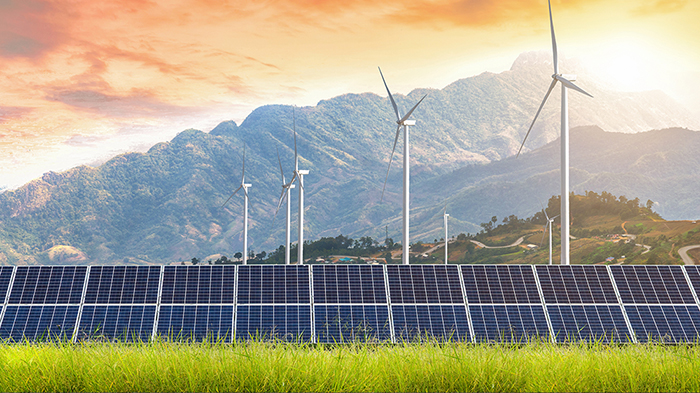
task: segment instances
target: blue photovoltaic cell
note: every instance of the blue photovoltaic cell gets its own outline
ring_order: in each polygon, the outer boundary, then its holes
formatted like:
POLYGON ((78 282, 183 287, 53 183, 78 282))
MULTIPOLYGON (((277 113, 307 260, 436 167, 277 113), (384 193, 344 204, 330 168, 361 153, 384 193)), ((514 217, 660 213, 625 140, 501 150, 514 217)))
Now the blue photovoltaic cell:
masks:
POLYGON ((526 342, 534 338, 546 340, 550 334, 542 305, 469 305, 469 311, 474 329, 475 341, 480 342, 526 342))
POLYGON ((149 303, 154 305, 157 301, 158 288, 160 277, 160 266, 93 266, 90 271, 85 299, 85 304, 142 304, 149 303))
POLYGON ((565 266, 557 265, 545 266, 539 265, 536 269, 546 304, 606 303, 614 304, 618 303, 613 284, 608 273, 606 266, 593 266, 571 265, 565 266))
POLYGON ((696 295, 700 296, 700 266, 685 266, 685 269, 687 273, 691 283, 696 293, 696 295))
POLYGON ((16 342, 25 339, 29 341, 45 341, 70 340, 75 327, 79 306, 57 306, 51 305, 41 306, 37 305, 27 306, 7 306, 6 311, 0 329, 0 339, 9 339, 16 342))
POLYGON ((76 337, 77 340, 132 342, 146 342, 150 340, 153 330, 156 311, 156 305, 142 305, 127 306, 119 305, 103 305, 97 306, 85 305, 81 315, 78 333, 76 337))
POLYGON ((0 269, 0 300, 4 303, 7 293, 12 274, 13 267, 9 266, 2 266, 0 269))
POLYGON ((166 266, 164 270, 161 300, 161 304, 234 304, 234 296, 235 266, 231 265, 224 266, 166 266))
POLYGON ((296 304, 303 303, 310 304, 310 294, 309 271, 308 265, 247 265, 239 266, 238 277, 238 283, 237 304, 296 304))
POLYGON ((372 342, 388 342, 391 338, 388 305, 314 305, 314 311, 317 342, 322 343, 372 342))
POLYGON ((400 341, 432 340, 445 341, 470 341, 468 321, 465 305, 393 305, 392 310, 396 339, 400 341))
POLYGON ((396 304, 454 303, 465 304, 460 284, 458 266, 454 265, 387 265, 388 281, 391 303, 396 304))
POLYGON ((80 304, 87 267, 83 266, 74 267, 70 266, 35 266, 29 267, 20 265, 17 269, 8 304, 80 304))
POLYGON ((552 306, 548 305, 547 308, 557 342, 570 342, 583 341, 607 343, 612 342, 632 342, 631 335, 628 329, 620 305, 562 305, 552 306))
POLYGON ((695 304, 694 298, 680 266, 610 266, 622 300, 623 304, 695 304))
POLYGON ((311 305, 238 305, 236 318, 235 337, 239 340, 257 339, 264 340, 278 339, 293 342, 310 342, 312 333, 311 324, 311 305))
POLYGON ((353 304, 362 303, 387 303, 383 266, 351 265, 325 266, 321 265, 312 266, 314 302, 315 304, 336 303, 353 304))
POLYGON ((698 343, 700 340, 700 311, 696 305, 668 305, 664 306, 654 305, 624 305, 625 309, 627 313, 629 320, 639 343, 647 342, 678 343, 684 342, 689 343, 698 343))
POLYGON ((540 297, 531 265, 473 265, 467 266, 461 266, 468 304, 490 304, 519 303, 524 304, 541 303, 540 297))
POLYGON ((220 306, 190 305, 183 306, 179 305, 168 306, 162 305, 160 309, 157 332, 160 337, 175 340, 212 341, 210 342, 228 341, 232 337, 233 331, 233 305, 220 306))

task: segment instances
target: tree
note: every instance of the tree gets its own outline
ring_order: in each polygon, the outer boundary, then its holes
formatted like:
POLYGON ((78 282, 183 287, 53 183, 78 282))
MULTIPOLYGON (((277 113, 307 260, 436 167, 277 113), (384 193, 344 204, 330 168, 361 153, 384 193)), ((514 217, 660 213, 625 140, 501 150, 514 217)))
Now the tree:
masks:
POLYGON ((236 252, 234 255, 234 257, 235 259, 240 260, 242 258, 243 254, 240 252, 236 252))
POLYGON ((265 251, 263 251, 255 255, 255 258, 258 260, 262 261, 266 256, 267 255, 265 251))
POLYGON ((191 261, 192 265, 196 265, 201 261, 197 258, 192 258, 191 261))
POLYGON ((655 203, 651 200, 649 198, 646 202, 646 208, 650 210, 651 210, 654 204, 655 203))
POLYGON ((465 233, 461 233, 457 236, 457 240, 459 241, 463 241, 467 240, 467 235, 463 234, 465 233))
POLYGON ((386 237, 385 244, 387 250, 391 250, 394 246, 394 243, 393 238, 387 238, 386 237))
POLYGON ((388 264, 392 263, 392 258, 391 253, 390 251, 386 251, 383 256, 386 261, 387 265, 388 264))

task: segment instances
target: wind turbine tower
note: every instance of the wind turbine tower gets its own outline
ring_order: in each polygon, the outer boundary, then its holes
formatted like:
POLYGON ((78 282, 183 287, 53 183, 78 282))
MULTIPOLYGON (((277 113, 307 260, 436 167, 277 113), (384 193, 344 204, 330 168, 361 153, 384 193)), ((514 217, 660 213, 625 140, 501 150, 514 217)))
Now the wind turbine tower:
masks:
MULTIPOLYGON (((554 221, 559 215, 555 216, 551 218, 547 215, 546 211, 543 207, 543 212, 546 218, 547 223, 546 221, 544 228, 545 233, 548 229, 549 231, 549 265, 552 265, 552 225, 554 221)), ((544 240, 544 232, 543 234, 543 238, 542 240, 544 240)), ((540 246, 541 246, 542 242, 541 240, 540 246)))
POLYGON ((561 265, 570 265, 570 236, 569 179, 569 127, 567 93, 567 89, 572 89, 588 96, 593 97, 588 93, 573 83, 576 79, 576 75, 564 75, 559 73, 558 64, 558 55, 551 9, 551 2, 548 2, 549 10, 551 38, 552 40, 554 73, 552 76, 553 79, 545 96, 530 126, 518 152, 519 155, 530 132, 547 99, 557 83, 561 81, 561 191, 561 265))
POLYGON ((447 266, 448 262, 448 220, 449 214, 446 213, 446 207, 444 213, 444 218, 445 238, 445 263, 447 266))
POLYGON ((403 164, 403 219, 402 246, 403 250, 402 257, 402 264, 409 265, 409 216, 410 182, 409 151, 409 126, 415 125, 416 121, 408 119, 414 111, 427 95, 423 96, 414 107, 409 110, 403 117, 400 116, 397 105, 387 85, 380 68, 379 71, 385 86, 397 119, 397 128, 393 147, 382 192, 381 200, 383 200, 383 196, 391 164, 399 136, 402 125, 404 129, 403 164))
POLYGON ((281 204, 286 196, 287 201, 286 205, 285 250, 285 264, 288 265, 290 264, 290 254, 291 232, 291 195, 289 190, 295 188, 295 185, 291 183, 286 183, 286 181, 282 167, 281 160, 279 155, 279 151, 277 151, 280 170, 282 178, 282 191, 275 216, 279 210, 281 204))
POLYGON ((244 211, 243 246, 243 265, 247 264, 248 254, 248 204, 249 200, 248 189, 253 185, 249 183, 245 183, 245 144, 244 146, 242 173, 241 184, 222 205, 222 208, 228 203, 239 190, 243 189, 244 193, 244 211))

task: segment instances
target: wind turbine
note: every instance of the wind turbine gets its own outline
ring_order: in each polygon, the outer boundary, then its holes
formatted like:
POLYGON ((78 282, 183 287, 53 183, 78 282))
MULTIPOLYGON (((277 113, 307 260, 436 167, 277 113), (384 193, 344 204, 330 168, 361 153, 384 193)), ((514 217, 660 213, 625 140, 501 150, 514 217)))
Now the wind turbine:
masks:
POLYGON ((445 237, 445 263, 447 266, 448 262, 448 220, 449 214, 446 213, 446 205, 443 216, 444 217, 445 237))
MULTIPOLYGON (((292 178, 289 183, 286 184, 286 190, 284 190, 282 195, 278 204, 278 210, 285 194, 288 194, 290 188, 294 188, 293 184, 298 178, 299 184, 299 201, 298 224, 298 264, 304 264, 303 254, 304 228, 303 229, 304 215, 304 194, 305 190, 304 187, 303 176, 309 174, 309 170, 299 170, 298 160, 295 123, 295 112, 293 108, 293 119, 294 141, 295 167, 292 178)), ((289 223, 290 212, 290 208, 288 205, 288 221, 289 223)), ((287 240, 289 245, 289 237, 287 240)))
POLYGON ((547 99, 557 83, 561 81, 561 214, 561 265, 570 265, 569 224, 570 226, 569 201, 569 127, 567 93, 567 89, 572 89, 588 96, 593 97, 588 93, 573 83, 576 79, 576 75, 564 75, 559 73, 558 64, 558 56, 551 9, 551 2, 548 2, 549 10, 551 37, 552 41, 554 73, 552 76, 553 79, 545 96, 530 126, 518 152, 518 157, 530 132, 547 99))
POLYGON ((244 232, 243 234, 244 240, 243 265, 247 264, 248 252, 248 199, 249 197, 247 189, 253 186, 251 185, 253 184, 245 183, 245 144, 244 147, 242 173, 241 184, 222 205, 222 208, 228 203, 239 190, 243 189, 244 193, 244 232))
POLYGON ((282 178, 282 188, 283 188, 275 215, 276 216, 283 201, 286 196, 287 201, 286 206, 286 216, 285 249, 285 264, 288 265, 290 264, 290 247, 291 239, 290 241, 291 231, 291 196, 288 190, 295 188, 295 185, 291 183, 286 183, 286 181, 282 167, 279 151, 278 149, 277 151, 279 166, 282 178))
POLYGON ((392 151, 382 192, 381 199, 382 201, 388 178, 389 172, 402 125, 404 129, 403 164, 403 231, 402 244, 403 250, 402 261, 404 265, 409 265, 409 209, 410 179, 409 156, 409 131, 408 127, 415 125, 415 120, 408 120, 412 113, 428 94, 424 95, 403 117, 401 117, 396 103, 387 85, 380 68, 378 68, 397 118, 397 128, 392 151))
POLYGON ((549 234, 549 265, 552 265, 552 224, 557 217, 559 217, 559 215, 555 216, 556 217, 549 218, 547 214, 545 209, 543 208, 542 210, 545 216, 547 221, 544 226, 543 230, 544 230, 542 239, 540 244, 540 248, 544 239, 544 237, 548 226, 549 234))

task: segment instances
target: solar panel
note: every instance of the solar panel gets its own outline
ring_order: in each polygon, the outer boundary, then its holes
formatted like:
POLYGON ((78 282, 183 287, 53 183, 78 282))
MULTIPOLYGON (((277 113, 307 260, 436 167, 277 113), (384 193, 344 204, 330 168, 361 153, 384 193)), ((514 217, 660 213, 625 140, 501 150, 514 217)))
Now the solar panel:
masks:
POLYGON ((680 266, 610 266, 623 303, 628 304, 696 304, 691 291, 680 266))
POLYGON ((9 339, 16 342, 24 340, 33 341, 66 341, 70 340, 74 330, 79 309, 79 306, 33 305, 16 305, 6 307, 2 323, 0 326, 0 339, 9 339))
POLYGON ((698 343, 700 340, 700 310, 697 305, 624 305, 625 309, 633 329, 637 338, 638 342, 687 343, 698 343))
POLYGON ((4 303, 7 299, 7 294, 10 283, 12 277, 13 269, 15 269, 11 266, 2 266, 0 269, 0 296, 2 296, 0 299, 4 303))
POLYGON ((134 305, 130 306, 118 305, 85 305, 82 311, 76 339, 82 341, 86 340, 97 341, 146 342, 151 339, 156 312, 156 305, 134 305))
POLYGON ((465 305, 392 305, 392 311, 395 333, 397 340, 410 342, 418 340, 457 341, 470 341, 469 326, 465 305))
POLYGON ((692 286, 697 296, 700 296, 700 266, 684 266, 685 269, 692 286))
POLYGON ((387 265, 387 272, 391 304, 455 303, 464 304, 464 300, 459 279, 459 271, 457 265, 387 265))
POLYGON ((606 303, 617 304, 618 300, 606 266, 591 266, 573 265, 563 266, 559 265, 543 266, 535 266, 546 304, 579 304, 606 303))
POLYGON ((540 297, 532 268, 528 265, 476 265, 472 266, 461 266, 468 303, 473 304, 479 303, 490 304, 518 303, 522 304, 541 303, 540 297))
POLYGON ((173 340, 184 340, 217 342, 230 340, 233 333, 233 305, 218 306, 202 305, 161 305, 156 333, 162 338, 173 340))
POLYGON ((311 305, 238 305, 236 311, 235 338, 239 340, 257 339, 264 340, 276 339, 293 342, 310 342, 312 337, 311 305))
POLYGON ((318 343, 370 342, 385 342, 391 340, 391 334, 388 305, 368 305, 314 305, 315 330, 318 343))
POLYGON ((161 304, 234 304, 235 266, 231 265, 223 266, 165 266, 163 277, 161 304))
POLYGON ((85 304, 156 304, 157 298, 161 267, 157 266, 92 266, 90 271, 85 299, 85 304))
POLYGON ((383 266, 351 265, 325 266, 317 265, 312 267, 314 304, 332 304, 387 303, 384 275, 383 266))
POLYGON ((504 305, 496 304, 494 305, 469 305, 469 311, 474 331, 475 341, 480 342, 527 342, 534 338, 547 339, 550 335, 542 305, 504 305))
POLYGON ((310 303, 309 265, 246 265, 239 266, 238 277, 238 287, 237 300, 238 304, 287 304, 310 303))
POLYGON ((547 309, 557 343, 583 341, 608 343, 613 342, 629 342, 634 341, 627 327, 620 305, 548 305, 547 309))
POLYGON ((87 267, 83 266, 21 266, 17 269, 8 304, 80 304, 87 267))

